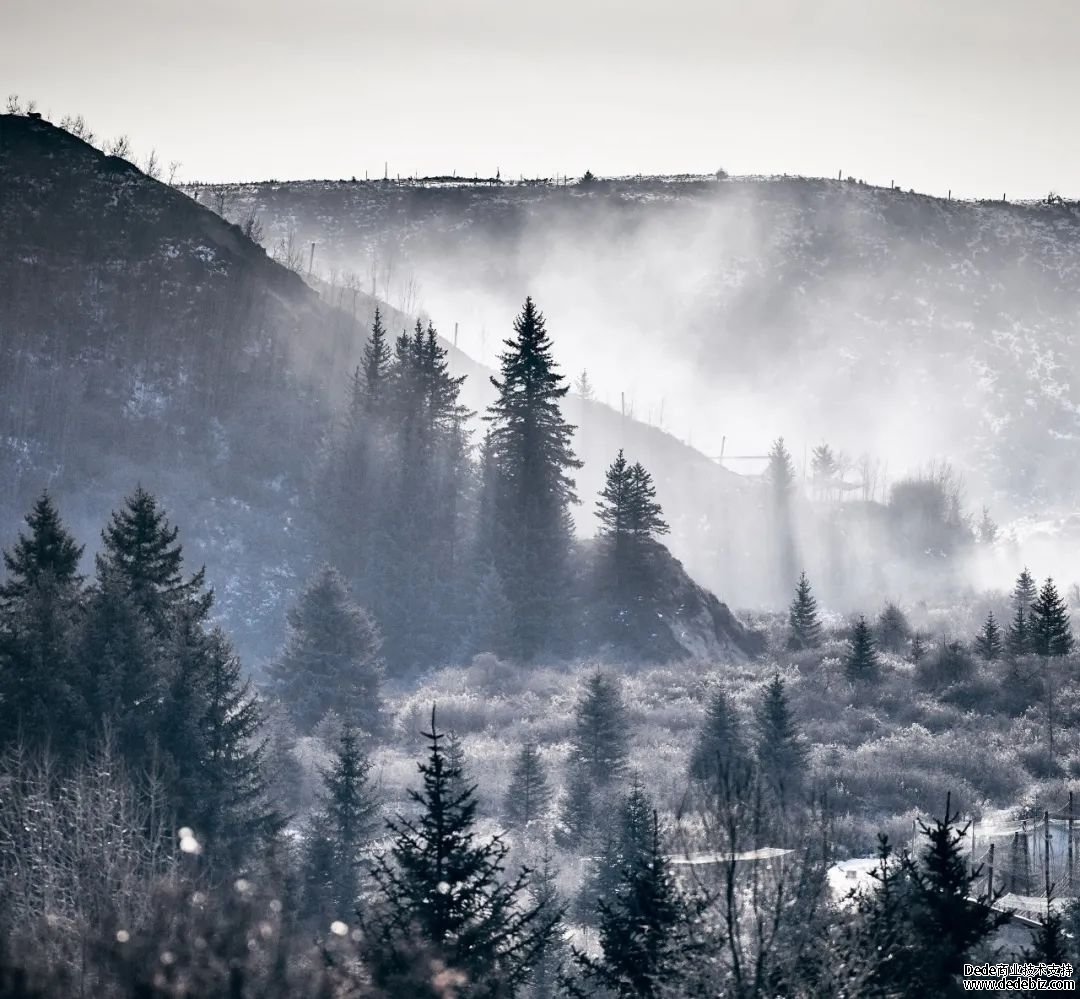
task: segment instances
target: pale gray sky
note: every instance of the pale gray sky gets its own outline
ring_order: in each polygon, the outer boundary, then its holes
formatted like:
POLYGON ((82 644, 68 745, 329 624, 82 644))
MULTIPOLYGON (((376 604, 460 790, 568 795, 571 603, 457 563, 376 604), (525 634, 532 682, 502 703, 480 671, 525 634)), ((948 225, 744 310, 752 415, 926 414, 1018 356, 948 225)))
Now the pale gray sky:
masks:
POLYGON ((722 166, 734 173, 846 174, 932 193, 978 196, 1080 194, 1080 130, 1075 128, 1073 103, 1080 92, 1080 4, 1065 0, 557 0, 531 4, 502 0, 192 0, 4 0, 0 21, 0 87, 37 100, 55 118, 78 111, 104 136, 129 135, 138 154, 155 147, 162 160, 181 160, 183 178, 200 180, 380 176, 386 160, 392 173, 554 174, 710 171, 722 166))

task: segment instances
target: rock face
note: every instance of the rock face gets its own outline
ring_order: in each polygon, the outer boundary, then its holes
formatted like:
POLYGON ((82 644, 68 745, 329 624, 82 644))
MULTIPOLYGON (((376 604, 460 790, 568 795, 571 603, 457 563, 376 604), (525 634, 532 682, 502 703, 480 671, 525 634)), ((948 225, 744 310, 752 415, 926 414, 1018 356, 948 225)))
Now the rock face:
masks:
POLYGON ((583 655, 606 649, 613 657, 656 662, 685 659, 719 662, 753 657, 765 651, 765 636, 746 628, 714 594, 695 582, 680 563, 662 544, 650 544, 650 571, 653 582, 648 598, 632 597, 614 600, 602 582, 605 555, 602 543, 594 540, 578 544, 578 569, 580 646, 583 655))

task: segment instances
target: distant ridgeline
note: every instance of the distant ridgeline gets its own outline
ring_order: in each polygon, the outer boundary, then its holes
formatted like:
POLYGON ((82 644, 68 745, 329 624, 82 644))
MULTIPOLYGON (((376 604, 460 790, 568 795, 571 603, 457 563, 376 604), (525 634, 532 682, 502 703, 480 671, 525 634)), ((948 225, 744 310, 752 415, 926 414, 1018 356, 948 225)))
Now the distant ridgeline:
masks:
MULTIPOLYGON (((91 543, 109 511, 139 483, 155 494, 185 531, 189 563, 206 563, 218 610, 248 661, 269 658, 280 644, 286 604, 324 560, 337 563, 384 633, 387 664, 397 673, 422 669, 481 650, 513 656, 611 654, 652 659, 753 654, 760 645, 713 596, 692 582, 645 521, 613 523, 595 542, 576 541, 570 516, 577 460, 560 403, 566 392, 539 311, 527 301, 501 365, 498 395, 485 415, 483 446, 459 397, 463 378, 448 369, 448 348, 431 326, 413 322, 361 291, 331 305, 234 225, 170 187, 41 119, 6 114, 0 120, 0 530, 6 544, 35 497, 48 487, 78 537, 91 543)), ((616 417, 590 426, 589 450, 613 462, 626 425, 616 417)), ((635 495, 653 503, 651 479, 642 467, 635 495)))

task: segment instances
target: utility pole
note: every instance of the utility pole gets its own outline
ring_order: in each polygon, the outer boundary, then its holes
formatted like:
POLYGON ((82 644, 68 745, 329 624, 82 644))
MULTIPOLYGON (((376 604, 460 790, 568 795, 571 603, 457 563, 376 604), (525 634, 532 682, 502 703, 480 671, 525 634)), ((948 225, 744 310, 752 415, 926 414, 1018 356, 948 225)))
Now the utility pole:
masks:
POLYGON ((311 277, 313 270, 313 260, 315 249, 315 241, 312 241, 310 249, 309 262, 308 276, 311 277))
POLYGON ((1051 896, 1050 857, 1050 837, 1049 814, 1048 810, 1044 810, 1045 837, 1044 858, 1044 871, 1046 895, 1048 906, 1051 896))
POLYGON ((455 322, 454 327, 454 332, 453 345, 456 349, 458 345, 458 324, 459 323, 455 322))

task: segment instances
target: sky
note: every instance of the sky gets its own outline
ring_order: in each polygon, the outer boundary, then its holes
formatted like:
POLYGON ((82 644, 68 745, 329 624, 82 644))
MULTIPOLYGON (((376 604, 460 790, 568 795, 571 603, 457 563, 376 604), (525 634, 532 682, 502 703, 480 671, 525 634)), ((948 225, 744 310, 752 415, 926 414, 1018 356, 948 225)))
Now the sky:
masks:
POLYGON ((80 112, 101 137, 127 135, 140 158, 153 149, 161 162, 179 161, 181 179, 209 181, 365 176, 435 174, 526 176, 700 172, 849 176, 940 195, 1014 198, 1080 194, 1080 134, 1071 121, 1071 104, 1080 89, 1080 6, 1069 0, 669 0, 548 0, 542 4, 507 0, 185 0, 4 0, 0 27, 0 87, 36 102, 52 120, 80 112))

